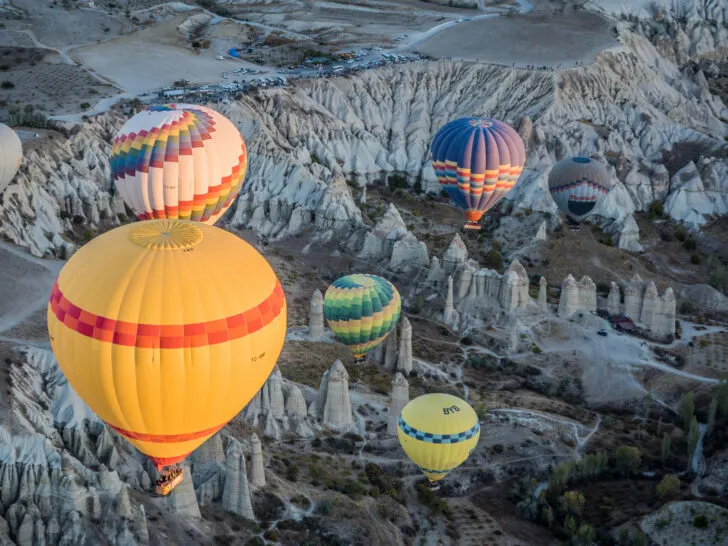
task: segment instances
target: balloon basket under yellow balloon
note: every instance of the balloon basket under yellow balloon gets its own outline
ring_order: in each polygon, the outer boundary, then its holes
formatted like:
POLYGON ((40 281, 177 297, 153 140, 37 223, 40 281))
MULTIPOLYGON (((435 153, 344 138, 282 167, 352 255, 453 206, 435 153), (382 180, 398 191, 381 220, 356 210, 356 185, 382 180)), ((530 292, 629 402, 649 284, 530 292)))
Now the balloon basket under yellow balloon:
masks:
POLYGON ((437 491, 440 489, 440 485, 441 485, 439 481, 435 482, 433 482, 427 481, 426 486, 429 490, 433 491, 437 491))

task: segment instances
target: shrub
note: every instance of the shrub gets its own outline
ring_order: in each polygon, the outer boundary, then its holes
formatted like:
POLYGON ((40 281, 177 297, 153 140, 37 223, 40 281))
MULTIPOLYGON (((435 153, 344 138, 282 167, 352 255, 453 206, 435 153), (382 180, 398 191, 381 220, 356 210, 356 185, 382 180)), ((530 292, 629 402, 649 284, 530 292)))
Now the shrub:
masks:
POLYGON ((83 110, 86 110, 90 108, 91 104, 87 102, 84 102, 80 104, 80 108, 83 110))
POLYGON ((407 189, 410 187, 407 183, 406 177, 400 174, 392 174, 388 176, 388 185, 390 190, 394 191, 397 189, 407 189))
POLYGON ((687 232, 685 228, 681 225, 676 228, 675 233, 675 237, 680 241, 685 241, 687 237, 687 232))
POLYGON ((702 515, 697 515, 693 520, 693 526, 697 528, 702 529, 706 528, 708 526, 709 522, 706 516, 701 514, 702 515))
POLYGON ((691 264, 695 265, 699 265, 701 261, 700 256, 696 254, 692 254, 690 260, 691 264))
POLYGON ((5 89, 11 89, 15 87, 13 83, 13 82, 6 80, 0 84, 0 88, 5 89))
POLYGON ((691 238, 689 238, 685 240, 683 244, 686 249, 686 250, 691 251, 695 250, 697 246, 695 239, 691 238))
POLYGON ((502 454, 504 451, 504 446, 501 444, 495 444, 492 449, 495 453, 502 454))
POLYGON ((678 491, 680 486, 680 480, 675 474, 669 474, 664 476, 656 488, 656 492, 658 497, 662 498, 672 494, 678 491))
POLYGON ((662 202, 658 200, 655 200, 650 204, 649 209, 650 214, 654 216, 662 216, 664 212, 664 207, 662 202))

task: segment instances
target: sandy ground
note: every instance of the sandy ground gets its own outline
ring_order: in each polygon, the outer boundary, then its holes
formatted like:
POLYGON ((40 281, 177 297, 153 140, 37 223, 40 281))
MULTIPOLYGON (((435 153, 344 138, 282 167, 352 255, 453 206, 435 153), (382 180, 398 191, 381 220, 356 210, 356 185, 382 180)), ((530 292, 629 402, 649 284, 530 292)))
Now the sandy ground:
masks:
POLYGON ((194 83, 210 83, 223 82, 221 73, 242 66, 239 62, 231 60, 215 61, 215 51, 207 50, 201 56, 181 46, 185 39, 175 28, 188 16, 178 15, 172 19, 138 32, 131 36, 124 36, 99 45, 85 47, 74 50, 73 56, 85 65, 114 82, 123 89, 131 93, 140 93, 170 85, 176 80, 185 79, 194 83))
POLYGON ((578 61, 585 64, 591 62, 600 51, 618 45, 607 20, 597 15, 585 12, 570 12, 562 15, 539 13, 533 13, 508 17, 500 17, 462 23, 446 29, 418 44, 414 45, 412 49, 434 56, 450 56, 454 58, 472 61, 478 60, 497 64, 522 66, 527 65, 558 67, 572 66, 578 61))
POLYGON ((24 10, 30 17, 33 32, 38 41, 47 47, 60 48, 105 40, 132 28, 130 24, 107 14, 99 10, 83 9, 64 9, 58 5, 53 7, 51 2, 36 0, 13 0, 13 5, 24 10))
POLYGON ((48 300, 52 286, 63 262, 56 260, 46 260, 34 258, 17 248, 6 243, 0 243, 0 310, 0 333, 7 331, 28 318, 47 305, 48 300))

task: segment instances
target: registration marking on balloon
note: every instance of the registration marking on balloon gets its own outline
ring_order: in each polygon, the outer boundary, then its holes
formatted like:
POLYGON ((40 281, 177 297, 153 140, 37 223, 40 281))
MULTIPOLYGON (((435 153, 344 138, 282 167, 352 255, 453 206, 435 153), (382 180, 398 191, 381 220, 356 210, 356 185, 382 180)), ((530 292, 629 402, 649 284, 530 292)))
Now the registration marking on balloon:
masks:
MULTIPOLYGON (((285 306, 285 296, 280 282, 276 280, 276 285, 271 294, 260 304, 244 312, 219 320, 189 324, 167 325, 141 324, 116 320, 94 314, 81 309, 65 298, 57 282, 53 286, 50 303, 52 313, 67 327, 85 336, 119 345, 147 348, 174 349, 199 347, 239 339, 262 329, 276 318, 285 306)), ((264 357, 265 353, 251 357, 252 362, 264 357)))

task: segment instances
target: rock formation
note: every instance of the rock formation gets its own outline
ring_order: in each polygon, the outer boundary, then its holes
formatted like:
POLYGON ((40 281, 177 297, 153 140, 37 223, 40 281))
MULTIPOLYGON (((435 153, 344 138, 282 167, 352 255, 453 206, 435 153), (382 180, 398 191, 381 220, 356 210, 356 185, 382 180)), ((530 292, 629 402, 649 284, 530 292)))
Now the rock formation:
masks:
POLYGON ((612 281, 610 284, 610 288, 608 296, 607 307, 607 311, 610 316, 616 316, 621 314, 621 292, 619 286, 616 282, 612 281))
POLYGON ((262 446, 257 434, 253 433, 251 437, 252 456, 251 459, 251 470, 250 483, 257 487, 264 487, 266 483, 264 469, 264 464, 262 446))
POLYGON ((184 462, 180 465, 184 470, 185 474, 184 478, 167 497, 167 503, 170 511, 177 516, 187 519, 192 518, 201 518, 199 507, 193 485, 192 471, 188 463, 184 462))
POLYGON ((226 466, 224 487, 222 501, 223 506, 226 510, 250 520, 255 519, 251 501, 246 471, 245 455, 241 443, 234 439, 231 439, 228 446, 226 457, 226 466))
POLYGON ((548 285, 546 280, 543 276, 539 278, 539 283, 538 304, 546 309, 547 303, 548 285))
POLYGON ((543 221, 540 225, 537 233, 535 237, 536 242, 537 241, 546 241, 547 239, 547 225, 546 221, 543 221))
POLYGON ((389 370, 394 370, 397 364, 398 344, 397 328, 395 326, 385 340, 380 346, 384 346, 384 367, 389 370))
POLYGON ((654 282, 647 283, 636 273, 625 287, 625 309, 624 314, 658 338, 664 338, 675 335, 676 301, 672 288, 668 287, 660 297, 654 282))
POLYGON ((639 252, 643 250, 642 246, 639 241, 639 229, 633 215, 629 215, 621 228, 618 241, 618 248, 625 250, 636 252, 639 252))
POLYGON ((468 253, 467 248, 457 232, 443 255, 442 264, 442 268, 445 273, 449 274, 456 270, 468 260, 468 253))
POLYGON ((282 419, 285 414, 285 402, 282 389, 282 376, 280 371, 276 366, 268 379, 264 388, 264 400, 265 398, 265 393, 268 392, 269 410, 272 416, 276 419, 282 419))
POLYGON ((340 360, 336 360, 328 373, 326 395, 325 403, 323 409, 323 424, 329 427, 338 429, 347 428, 353 424, 353 417, 349 394, 348 380, 349 376, 343 364, 340 360))
POLYGON ((393 436, 397 435, 397 425, 400 413, 404 407, 409 401, 409 386, 408 382, 400 372, 396 372, 392 382, 392 390, 390 406, 387 421, 387 433, 393 436))
POLYGON ((449 325, 453 323, 454 315, 454 309, 453 286, 453 279, 451 275, 447 278, 447 292, 444 310, 443 315, 443 322, 449 325))
POLYGON ((405 374, 409 374, 413 368, 412 341, 412 327, 410 322, 406 316, 402 316, 400 329, 400 339, 397 363, 397 370, 405 374))
POLYGON ((597 309, 597 305, 596 286, 589 276, 584 276, 578 283, 570 273, 562 283, 558 312, 560 317, 565 318, 571 317, 576 311, 581 310, 596 313, 597 309))
POLYGON ((310 303, 309 326, 309 334, 312 339, 321 339, 324 335, 324 321, 323 296, 320 290, 316 289, 313 294, 310 303))
POLYGON ((508 335, 508 350, 509 354, 516 353, 518 349, 519 335, 518 327, 517 322, 513 321, 509 328, 508 335))
POLYGON ((396 269, 427 266, 429 262, 427 248, 424 242, 420 242, 407 228, 399 212, 394 204, 390 203, 389 207, 385 214, 372 230, 365 235, 363 247, 359 254, 360 259, 372 259, 376 260, 389 259, 389 268, 396 269))

